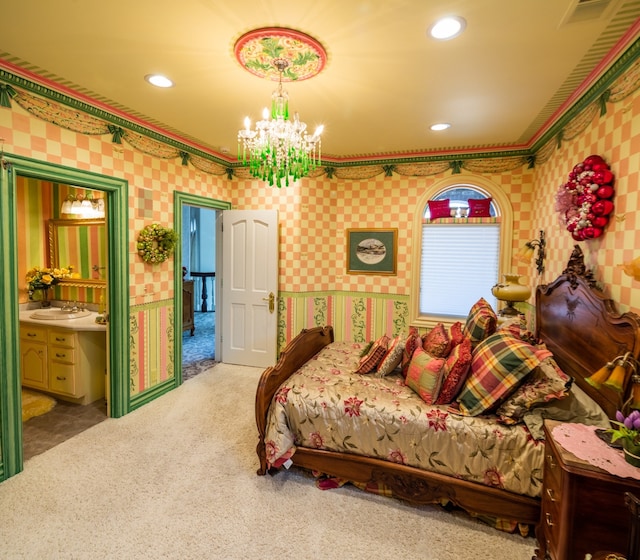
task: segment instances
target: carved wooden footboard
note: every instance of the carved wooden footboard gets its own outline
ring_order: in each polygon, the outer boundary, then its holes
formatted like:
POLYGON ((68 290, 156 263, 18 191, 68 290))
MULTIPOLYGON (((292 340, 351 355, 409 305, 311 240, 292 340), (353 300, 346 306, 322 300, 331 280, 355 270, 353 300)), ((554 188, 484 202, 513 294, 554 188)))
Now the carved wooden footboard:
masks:
POLYGON ((260 462, 258 474, 262 475, 266 474, 267 470, 265 443, 265 436, 268 410, 272 399, 279 386, 294 373, 305 363, 312 358, 323 348, 335 340, 332 326, 326 326, 302 330, 283 350, 277 363, 263 372, 258 384, 255 407, 259 441, 256 449, 260 462))

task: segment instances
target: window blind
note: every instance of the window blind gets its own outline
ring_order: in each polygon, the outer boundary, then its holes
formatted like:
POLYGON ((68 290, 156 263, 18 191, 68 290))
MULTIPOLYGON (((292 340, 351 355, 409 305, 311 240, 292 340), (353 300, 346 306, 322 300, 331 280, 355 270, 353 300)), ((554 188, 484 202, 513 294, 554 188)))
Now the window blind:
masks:
POLYGON ((446 224, 424 223, 422 233, 422 247, 420 293, 420 314, 463 318, 467 316, 471 306, 481 297, 485 298, 496 310, 497 300, 491 293, 491 288, 498 282, 500 243, 500 223, 494 223, 450 223, 446 224))

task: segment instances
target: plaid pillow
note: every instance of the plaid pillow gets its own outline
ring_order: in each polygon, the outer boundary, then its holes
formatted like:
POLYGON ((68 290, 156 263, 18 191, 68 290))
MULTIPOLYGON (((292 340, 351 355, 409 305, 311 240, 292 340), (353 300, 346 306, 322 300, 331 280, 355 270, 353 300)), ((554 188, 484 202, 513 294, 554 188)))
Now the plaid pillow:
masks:
POLYGON ((511 394, 522 380, 541 363, 534 347, 527 343, 507 334, 496 333, 479 344, 473 353, 470 376, 466 381, 457 400, 461 415, 474 416, 490 410, 501 402, 511 394))
POLYGON ((389 338, 385 335, 382 335, 373 345, 367 354, 360 359, 358 370, 357 368, 356 373, 365 374, 375 371, 376 367, 386 354, 389 342, 389 338))
POLYGON ((445 359, 431 356, 420 347, 415 350, 408 369, 405 384, 413 390, 428 404, 433 404, 438 396, 440 389, 444 373, 445 359))
POLYGON ((472 307, 467 318, 463 332, 464 338, 470 338, 473 347, 491 335, 495 333, 497 322, 497 317, 494 311, 490 305, 484 298, 480 298, 472 307))

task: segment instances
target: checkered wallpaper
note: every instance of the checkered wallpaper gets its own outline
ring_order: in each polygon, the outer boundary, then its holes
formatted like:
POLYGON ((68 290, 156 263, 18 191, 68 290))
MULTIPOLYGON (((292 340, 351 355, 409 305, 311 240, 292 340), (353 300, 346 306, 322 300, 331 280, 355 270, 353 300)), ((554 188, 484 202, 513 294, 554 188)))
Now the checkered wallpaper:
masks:
MULTIPOLYGON (((412 226, 418 200, 427 187, 451 173, 423 177, 377 176, 368 180, 305 178, 296 185, 279 189, 258 182, 211 175, 176 161, 146 155, 125 144, 113 144, 110 137, 81 135, 40 120, 15 105, 11 108, 0 107, 0 134, 6 152, 126 179, 129 184, 129 237, 132 316, 150 304, 171 309, 173 302, 173 259, 156 266, 145 264, 135 252, 137 233, 152 221, 170 227, 173 223, 173 194, 175 190, 231 202, 236 209, 277 208, 280 222, 280 346, 303 328, 328 321, 335 324, 339 337, 368 339, 405 327, 411 275, 412 226), (395 276, 346 275, 346 232, 347 228, 398 228, 398 272, 395 276), (365 326, 356 328, 362 318, 365 326)), ((605 157, 616 176, 615 215, 602 239, 581 243, 589 265, 604 284, 608 295, 618 302, 622 310, 640 311, 639 283, 624 274, 619 265, 640 255, 640 234, 638 230, 638 200, 640 160, 640 93, 636 91, 620 102, 608 104, 606 116, 595 115, 589 128, 570 141, 563 141, 559 148, 553 147, 550 157, 531 170, 524 168, 482 176, 504 190, 514 209, 513 252, 544 228, 548 242, 547 272, 538 281, 545 282, 557 277, 565 265, 575 243, 559 223, 554 210, 556 191, 574 165, 593 152, 605 157)), ((138 373, 136 391, 141 391, 154 382, 150 370, 138 373)), ((514 272, 535 275, 535 268, 513 263, 514 272)), ((147 356, 131 366, 145 368, 154 361, 147 356)), ((161 333, 141 320, 140 324, 150 332, 161 333)), ((147 340, 144 345, 149 353, 156 347, 147 340)), ((161 317, 156 311, 148 317, 161 317)))

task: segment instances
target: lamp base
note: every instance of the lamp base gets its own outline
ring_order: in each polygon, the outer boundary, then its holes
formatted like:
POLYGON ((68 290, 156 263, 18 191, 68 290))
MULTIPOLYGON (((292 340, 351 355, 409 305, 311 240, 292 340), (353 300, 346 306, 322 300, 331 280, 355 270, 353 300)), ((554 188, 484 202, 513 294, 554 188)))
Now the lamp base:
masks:
POLYGON ((502 316, 513 317, 517 316, 521 314, 522 314, 519 310, 515 308, 514 303, 516 302, 511 301, 507 301, 506 303, 506 307, 505 307, 501 310, 500 310, 498 314, 502 316))

